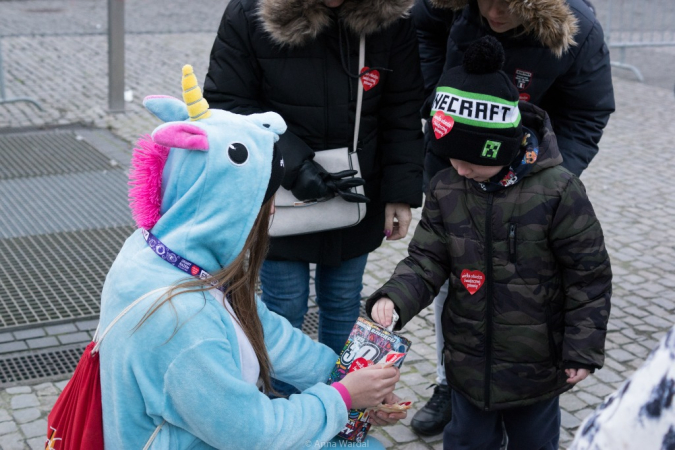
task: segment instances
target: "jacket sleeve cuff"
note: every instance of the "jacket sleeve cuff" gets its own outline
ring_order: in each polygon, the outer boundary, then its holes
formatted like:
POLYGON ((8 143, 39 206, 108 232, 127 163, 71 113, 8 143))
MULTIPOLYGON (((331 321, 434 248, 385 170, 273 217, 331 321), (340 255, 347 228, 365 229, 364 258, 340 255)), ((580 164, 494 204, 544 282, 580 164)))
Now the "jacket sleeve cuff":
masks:
POLYGON ((580 363, 572 361, 563 361, 562 368, 565 369, 585 369, 590 371, 590 373, 594 373, 597 368, 596 366, 593 366, 580 363))

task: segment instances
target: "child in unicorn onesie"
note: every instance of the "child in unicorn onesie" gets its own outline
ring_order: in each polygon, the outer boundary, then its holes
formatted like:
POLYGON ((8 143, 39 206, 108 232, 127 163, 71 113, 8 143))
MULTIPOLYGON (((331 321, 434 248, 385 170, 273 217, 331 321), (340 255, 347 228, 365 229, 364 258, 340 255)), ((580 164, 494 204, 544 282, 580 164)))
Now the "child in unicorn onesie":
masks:
MULTIPOLYGON (((163 122, 134 152, 131 175, 132 210, 140 229, 128 238, 111 268, 103 288, 100 325, 104 338, 100 348, 102 401, 105 448, 113 449, 212 449, 296 449, 337 445, 330 442, 348 421, 348 410, 398 401, 392 390, 399 378, 398 369, 377 365, 348 374, 340 383, 324 384, 338 357, 331 349, 310 339, 279 316, 269 311, 255 294, 256 276, 266 252, 269 217, 273 212, 273 196, 283 175, 283 161, 273 145, 287 126, 276 112, 243 116, 220 110, 209 110, 189 65, 183 69, 184 103, 172 97, 150 96, 143 104, 163 122), (272 400, 263 392, 270 387, 270 375, 302 388, 302 394, 272 400)), ((406 413, 383 413, 371 414, 372 422, 382 425, 404 418, 406 413)), ((382 448, 372 437, 364 444, 371 448, 382 448)))

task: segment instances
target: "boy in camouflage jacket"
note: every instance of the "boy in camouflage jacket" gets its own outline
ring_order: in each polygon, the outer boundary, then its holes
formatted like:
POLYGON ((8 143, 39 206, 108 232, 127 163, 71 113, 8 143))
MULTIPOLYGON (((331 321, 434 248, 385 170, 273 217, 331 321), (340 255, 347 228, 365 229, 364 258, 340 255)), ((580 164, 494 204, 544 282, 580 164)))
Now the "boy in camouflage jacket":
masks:
POLYGON ((502 420, 509 439, 509 449, 557 449, 560 425, 559 395, 603 365, 605 337, 610 308, 611 270, 602 230, 580 180, 561 166, 562 159, 546 112, 526 102, 518 103, 518 92, 501 68, 504 53, 497 41, 487 36, 468 48, 463 66, 450 69, 440 79, 432 112, 432 151, 451 160, 452 167, 438 173, 430 185, 421 219, 409 247, 409 256, 399 263, 391 279, 368 299, 366 309, 373 320, 388 327, 394 307, 400 316, 397 330, 431 302, 446 279, 450 279, 450 291, 442 315, 447 382, 454 390, 452 398, 453 418, 444 431, 444 448, 461 449, 497 449, 502 439, 502 420))

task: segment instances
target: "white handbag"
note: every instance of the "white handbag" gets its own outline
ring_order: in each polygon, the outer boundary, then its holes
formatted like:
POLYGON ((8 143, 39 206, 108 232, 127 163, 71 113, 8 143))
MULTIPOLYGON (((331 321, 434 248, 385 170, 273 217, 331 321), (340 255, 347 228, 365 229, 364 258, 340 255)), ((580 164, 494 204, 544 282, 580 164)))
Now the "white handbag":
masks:
MULTIPOLYGON (((362 220, 366 213, 366 203, 348 202, 338 195, 317 200, 303 201, 296 198, 290 191, 280 187, 275 196, 275 211, 269 231, 270 236, 276 237, 305 234, 354 226, 362 220)), ((317 151, 313 159, 330 173, 334 173, 346 170, 357 170, 355 177, 361 177, 358 156, 356 152, 359 132, 363 93, 363 85, 359 78, 358 85, 353 152, 346 147, 328 150, 317 151)), ((365 38, 361 35, 359 51, 359 74, 364 66, 365 58, 365 38)), ((363 186, 351 188, 352 192, 363 195, 364 191, 363 186)))

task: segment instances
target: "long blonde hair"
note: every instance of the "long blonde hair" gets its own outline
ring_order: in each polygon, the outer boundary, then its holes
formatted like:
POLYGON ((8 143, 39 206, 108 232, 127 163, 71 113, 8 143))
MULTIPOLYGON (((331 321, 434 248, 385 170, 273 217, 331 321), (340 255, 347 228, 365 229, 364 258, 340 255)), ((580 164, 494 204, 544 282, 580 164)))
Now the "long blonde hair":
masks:
MULTIPOLYGON (((268 247, 268 230, 273 198, 262 206, 258 215, 241 251, 231 264, 212 274, 211 278, 205 280, 192 278, 180 282, 172 287, 156 301, 152 308, 148 310, 135 328, 137 329, 162 306, 168 302, 175 311, 172 301, 183 293, 204 292, 214 288, 223 288, 235 314, 240 325, 253 348, 260 366, 260 377, 265 391, 272 391, 271 386, 272 367, 264 341, 264 334, 261 322, 258 315, 255 295, 258 273, 266 255, 268 247)), ((169 341, 182 326, 177 322, 169 341)))

